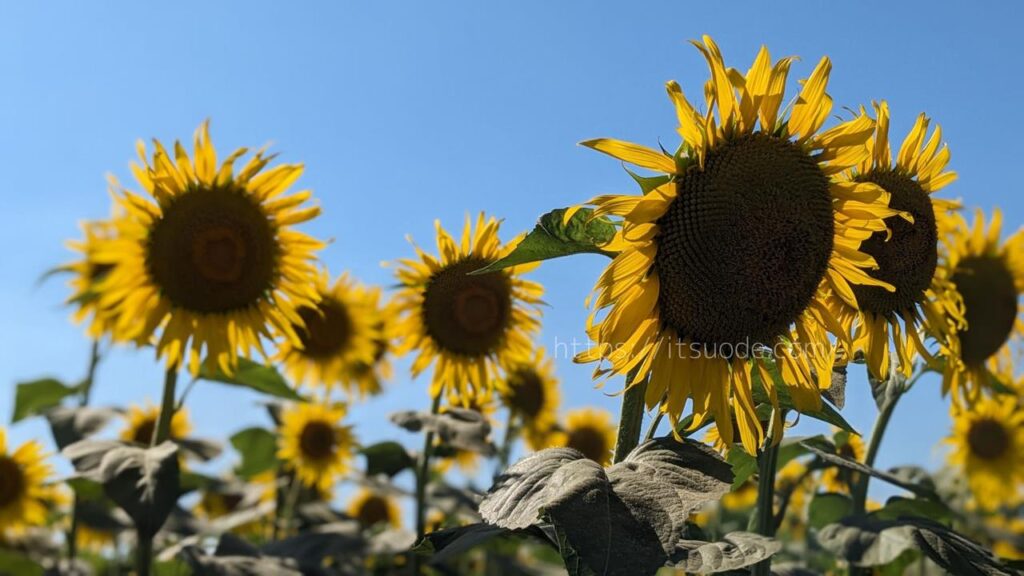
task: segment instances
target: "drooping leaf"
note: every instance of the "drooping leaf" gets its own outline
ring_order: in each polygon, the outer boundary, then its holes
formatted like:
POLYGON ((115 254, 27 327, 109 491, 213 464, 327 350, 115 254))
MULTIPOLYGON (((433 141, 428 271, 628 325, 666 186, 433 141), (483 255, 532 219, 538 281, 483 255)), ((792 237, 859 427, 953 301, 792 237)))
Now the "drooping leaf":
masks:
POLYGON ((1014 576, 1014 572, 995 557, 992 553, 976 543, 940 524, 925 519, 904 517, 896 520, 878 520, 865 517, 849 517, 841 522, 827 526, 818 533, 818 541, 827 550, 856 566, 868 567, 885 565, 895 561, 907 550, 917 549, 949 573, 961 576, 1014 576))
POLYGON ((102 484, 106 495, 131 517, 141 537, 152 537, 161 528, 174 507, 179 495, 179 477, 178 448, 175 443, 168 441, 151 448, 142 448, 115 441, 84 440, 66 447, 62 453, 70 459, 81 476, 102 484))
POLYGON ((85 500, 76 500, 75 506, 78 522, 92 529, 115 534, 128 529, 132 526, 130 518, 121 510, 113 507, 109 501, 85 500))
POLYGON ((834 444, 820 437, 814 437, 801 442, 811 452, 827 463, 839 466, 874 477, 909 491, 919 496, 936 500, 941 500, 933 489, 901 479, 892 474, 870 467, 849 458, 839 455, 834 444))
POLYGON ((390 420, 397 425, 411 432, 433 432, 443 444, 456 449, 472 451, 489 456, 495 453, 495 448, 487 439, 491 429, 490 424, 484 416, 474 410, 461 408, 449 408, 444 413, 434 414, 429 412, 407 411, 390 414, 390 420))
POLYGON ((248 388, 261 393, 284 399, 303 402, 304 398, 291 387, 277 369, 241 357, 233 375, 228 375, 218 369, 212 370, 205 366, 200 370, 199 379, 248 388))
POLYGON ((79 391, 78 386, 69 386, 54 378, 46 378, 16 384, 15 401, 11 422, 15 423, 27 417, 39 414, 60 404, 63 399, 79 391))
POLYGON ((563 222, 567 208, 560 208, 542 215, 533 229, 516 247, 510 254, 473 273, 478 274, 494 272, 513 266, 581 253, 591 253, 615 256, 601 248, 615 236, 616 228, 612 222, 603 217, 593 218, 591 209, 583 208, 574 213, 567 224, 563 222))
POLYGON ((808 523, 811 528, 819 529, 839 521, 849 515, 853 508, 853 502, 849 496, 837 493, 818 493, 813 496, 808 509, 808 523))
POLYGON ((362 448, 361 453, 367 458, 366 473, 370 475, 382 474, 393 477, 406 469, 414 467, 415 461, 401 444, 393 441, 384 441, 362 448))
POLYGON ((297 568, 296 562, 286 559, 270 557, 250 556, 208 556, 199 548, 195 546, 188 546, 183 549, 181 554, 195 573, 211 576, 302 576, 303 572, 297 568))
POLYGON ((733 532, 725 535, 719 542, 707 542, 691 540, 682 540, 677 545, 677 553, 672 559, 675 568, 683 570, 687 573, 708 574, 740 569, 757 563, 772 556, 781 549, 781 542, 765 536, 748 532, 733 532))
POLYGON ((191 437, 175 440, 182 452, 204 462, 210 461, 220 455, 222 451, 222 446, 217 442, 211 439, 191 437))
POLYGON ((442 563, 476 547, 484 544, 495 538, 511 534, 513 531, 502 527, 481 523, 477 523, 464 526, 449 528, 429 533, 411 549, 415 553, 431 557, 431 562, 442 563))
POLYGON ((49 410, 45 413, 58 449, 63 449, 98 432, 113 418, 118 414, 116 409, 104 407, 66 407, 58 406, 49 410))
POLYGON ((236 475, 247 479, 271 469, 277 465, 277 441, 275 435, 270 431, 260 427, 251 427, 233 434, 229 440, 231 444, 241 457, 241 462, 235 469, 236 475))

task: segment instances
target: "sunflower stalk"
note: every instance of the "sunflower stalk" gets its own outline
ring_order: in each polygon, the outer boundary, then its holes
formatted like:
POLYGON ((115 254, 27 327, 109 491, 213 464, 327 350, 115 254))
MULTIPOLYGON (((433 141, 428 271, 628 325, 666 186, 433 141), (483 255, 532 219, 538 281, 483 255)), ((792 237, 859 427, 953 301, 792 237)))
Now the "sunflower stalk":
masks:
MULTIPOLYGON (((779 443, 775 441, 775 435, 778 431, 774 430, 774 426, 770 426, 766 436, 764 446, 758 455, 758 493, 756 513, 756 532, 770 538, 775 534, 774 498, 776 474, 779 448, 779 443)), ((754 566, 752 576, 769 576, 771 571, 771 559, 770 557, 754 566)))
MULTIPOLYGON (((177 367, 171 367, 166 370, 160 414, 154 430, 151 446, 156 446, 170 438, 171 421, 176 410, 176 388, 178 373, 177 367)), ((140 533, 138 537, 136 556, 136 568, 138 576, 148 576, 152 565, 153 549, 152 535, 144 536, 140 533)))
POLYGON ((504 436, 498 452, 498 468, 494 474, 495 478, 508 468, 510 461, 513 446, 518 437, 519 428, 515 410, 509 409, 507 423, 504 436))
POLYGON ((628 385, 635 379, 638 368, 629 371, 626 379, 627 387, 623 395, 622 405, 613 459, 613 463, 621 462, 639 444, 645 405, 645 397, 647 385, 646 378, 632 385, 628 385))
MULTIPOLYGON (((80 395, 79 402, 80 406, 84 407, 88 405, 95 376, 95 372, 101 357, 99 351, 99 339, 97 338, 92 340, 90 355, 86 376, 80 386, 80 395)), ((77 557, 77 538, 79 523, 79 519, 77 495, 72 491, 71 514, 71 523, 69 528, 67 541, 68 557, 72 563, 77 557)))
MULTIPOLYGON (((430 460, 432 455, 434 439, 434 432, 426 432, 425 439, 418 471, 416 478, 416 524, 417 542, 421 541, 426 533, 426 489, 430 472, 430 460)), ((414 576, 419 575, 422 569, 421 560, 418 554, 412 553, 412 572, 414 576)), ((440 410, 442 392, 440 390, 433 399, 431 410, 431 414, 436 415, 440 410)))

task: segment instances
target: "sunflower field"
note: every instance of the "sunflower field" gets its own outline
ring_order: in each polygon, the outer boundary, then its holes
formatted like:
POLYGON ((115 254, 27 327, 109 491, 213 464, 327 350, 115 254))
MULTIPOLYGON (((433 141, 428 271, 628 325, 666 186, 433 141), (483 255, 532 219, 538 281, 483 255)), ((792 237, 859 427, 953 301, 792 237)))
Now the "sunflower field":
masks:
MULTIPOLYGON (((958 145, 933 116, 901 98, 846 101, 830 92, 843 70, 821 54, 785 55, 766 43, 746 54, 729 35, 698 33, 674 54, 649 53, 654 67, 669 77, 687 55, 687 78, 637 88, 660 98, 664 133, 642 142, 577 133, 585 153, 622 167, 602 184, 521 198, 536 224, 519 230, 485 200, 490 182, 459 177, 458 164, 435 166, 453 187, 472 189, 459 221, 401 208, 404 196, 426 195, 423 207, 445 200, 424 185, 397 192, 392 175, 378 174, 367 212, 318 194, 314 167, 278 144, 231 147, 215 143, 216 113, 110 158, 107 185, 83 192, 106 216, 84 217, 59 260, 37 264, 38 289, 60 290, 60 314, 73 325, 84 363, 67 359, 41 330, 27 330, 16 340, 48 355, 46 364, 1 385, 9 410, 0 426, 0 575, 485 575, 657 576, 707 574, 769 576, 1024 575, 1024 315, 1024 228, 1015 212, 979 206, 956 170, 958 145), (945 430, 938 464, 882 462, 878 454, 932 424, 945 430), (582 304, 581 343, 552 342, 545 321, 582 304), (381 261, 383 282, 366 282, 357 268, 326 263, 337 236, 344 252, 381 261), (345 227, 374 228, 399 239, 420 224, 433 222, 433 235, 386 245, 345 236, 345 227), (852 424, 847 399, 871 416, 867 426, 852 424), (128 374, 153 395, 146 402, 129 390, 128 374), (105 377, 117 362, 131 362, 119 379, 105 377), (599 263, 586 278, 572 262, 599 263), (921 410, 922 396, 941 410, 921 410)), ((356 153, 382 157, 399 174, 432 142, 412 133, 384 147, 362 142, 334 161, 359 171, 356 153)), ((530 181, 531 151, 501 148, 489 177, 530 181)), ((995 113, 976 100, 967 114, 995 113)), ((250 132, 273 138, 250 116, 250 132)), ((154 85, 190 82, 169 74, 154 85)), ((142 75, 164 75, 157 60, 142 75)), ((401 99, 420 97, 410 82, 401 99)))

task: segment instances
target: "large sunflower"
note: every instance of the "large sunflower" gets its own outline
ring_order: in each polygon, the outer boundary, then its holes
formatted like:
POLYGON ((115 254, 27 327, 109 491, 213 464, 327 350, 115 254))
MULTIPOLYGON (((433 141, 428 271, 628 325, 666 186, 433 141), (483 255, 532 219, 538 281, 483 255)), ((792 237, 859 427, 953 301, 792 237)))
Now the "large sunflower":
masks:
POLYGON ((46 484, 54 472, 44 459, 42 446, 37 441, 28 441, 12 452, 8 451, 6 430, 0 427, 0 527, 16 529, 25 527, 42 525, 46 519, 47 506, 55 502, 56 492, 46 484))
POLYGON ((117 237, 103 242, 94 259, 101 264, 114 266, 97 288, 99 307, 115 319, 115 337, 148 340, 156 334, 156 351, 174 369, 187 359, 192 373, 198 373, 202 353, 207 363, 231 374, 239 355, 262 350, 262 339, 271 337, 274 330, 296 343, 300 338, 292 327, 303 322, 296 309, 316 304, 314 252, 323 244, 291 228, 318 215, 320 207, 303 205, 312 193, 304 191, 288 196, 282 195, 304 170, 300 164, 286 164, 262 171, 272 158, 259 151, 237 173, 233 165, 247 150, 236 150, 219 166, 209 135, 207 122, 195 134, 194 158, 190 158, 184 147, 176 141, 173 156, 157 140, 151 162, 147 159, 145 145, 138 143, 141 165, 132 164, 134 175, 154 201, 125 189, 112 179, 112 193, 127 215, 117 219, 117 237))
POLYGON ((616 427, 609 411, 589 408, 583 408, 568 412, 566 416, 566 423, 561 435, 561 444, 579 451, 586 457, 603 465, 610 465, 616 438, 616 427))
POLYGON ((724 443, 732 443, 734 410, 743 446, 753 454, 764 439, 751 392, 751 370, 759 370, 774 399, 774 390, 758 350, 771 350, 799 409, 820 404, 819 389, 828 389, 834 353, 825 329, 845 338, 851 327, 841 325, 828 308, 834 299, 857 303, 851 284, 887 285, 865 272, 876 266, 873 258, 858 249, 861 241, 886 228, 883 219, 897 213, 888 207, 888 194, 872 183, 841 181, 832 177, 866 159, 874 123, 863 110, 855 119, 819 133, 833 103, 825 89, 832 64, 824 57, 804 85, 787 118, 779 110, 792 57, 773 63, 763 47, 746 76, 725 67, 717 45, 705 35, 703 44, 695 43, 708 62, 712 76, 706 91, 708 114, 699 115, 675 82, 668 82, 668 93, 676 108, 683 143, 674 155, 618 140, 588 140, 585 145, 635 165, 663 173, 662 184, 644 195, 603 195, 590 200, 595 215, 620 216, 620 229, 608 248, 620 252, 598 280, 587 334, 599 345, 577 356, 577 362, 609 360, 608 374, 634 373, 628 387, 649 377, 647 406, 659 405, 676 425, 688 399, 693 399, 694 427, 713 414, 724 443), (607 308, 607 314, 598 322, 595 315, 607 308))
POLYGON ((890 194, 890 207, 904 213, 889 220, 890 230, 876 232, 861 244, 860 250, 873 258, 879 267, 871 275, 890 284, 895 290, 869 285, 853 285, 857 307, 842 299, 834 299, 841 322, 846 325, 852 318, 856 328, 853 347, 865 352, 868 368, 874 377, 883 379, 889 376, 891 341, 896 349, 899 370, 906 378, 911 375, 915 355, 932 358, 922 339, 921 330, 937 340, 940 353, 948 357, 957 355, 956 327, 964 324, 961 301, 949 277, 947 269, 939 265, 939 241, 957 224, 953 215, 958 203, 930 196, 957 178, 955 172, 945 170, 950 154, 942 139, 941 128, 937 126, 926 142, 930 121, 924 114, 920 115, 904 140, 894 163, 889 142, 889 108, 885 101, 875 105, 877 120, 874 138, 868 143, 872 154, 842 176, 850 182, 873 182, 890 194))
POLYGON ((396 274, 401 285, 394 302, 401 317, 396 327, 401 339, 397 349, 400 354, 418 351, 411 368, 415 377, 436 360, 430 390, 431 396, 437 396, 450 386, 457 398, 469 398, 493 387, 499 367, 531 352, 531 336, 539 327, 539 306, 543 288, 538 284, 520 276, 535 265, 513 267, 489 274, 469 275, 503 257, 514 249, 519 238, 503 246, 498 239, 499 221, 481 213, 473 230, 468 214, 460 241, 456 241, 436 222, 438 258, 415 247, 419 259, 401 259, 396 274))
POLYGON ((994 509, 1009 502, 1018 500, 1024 488, 1024 412, 1015 400, 1005 396, 998 399, 983 397, 978 400, 968 409, 959 409, 954 411, 952 435, 946 440, 953 448, 949 456, 949 462, 967 476, 969 486, 978 504, 985 509, 994 509))
POLYGON ((559 402, 558 380, 554 377, 554 365, 550 358, 546 357, 543 349, 538 347, 531 356, 513 363, 506 368, 504 377, 498 381, 497 386, 502 402, 510 409, 510 418, 515 419, 522 428, 524 440, 533 451, 545 448, 552 442, 552 433, 556 425, 559 402))
MULTIPOLYGON (((126 415, 126 424, 120 435, 122 440, 147 446, 151 444, 159 417, 160 408, 152 405, 144 406, 130 406, 126 415)), ((175 411, 171 420, 169 438, 173 440, 181 440, 190 434, 192 427, 188 417, 186 409, 182 408, 175 411)))
POLYGON ((323 386, 329 390, 336 385, 341 385, 349 392, 359 397, 379 391, 379 385, 374 387, 368 379, 359 375, 356 371, 362 366, 373 366, 384 339, 383 323, 370 290, 350 279, 347 274, 342 274, 331 286, 327 273, 323 271, 315 282, 320 298, 316 305, 302 306, 296 310, 302 322, 292 327, 299 337, 298 344, 286 340, 280 345, 277 359, 283 363, 289 375, 299 384, 310 382, 323 386))
POLYGON ((297 476, 305 485, 316 489, 322 493, 329 491, 337 478, 349 470, 353 456, 354 437, 350 426, 340 424, 346 413, 345 407, 339 403, 331 406, 303 403, 286 410, 282 416, 282 427, 279 439, 278 458, 294 470, 297 476))
POLYGON ((959 363, 955 357, 946 363, 943 386, 944 392, 952 391, 954 403, 976 399, 979 391, 988 387, 992 374, 1008 379, 1004 384, 1012 384, 1012 341, 1017 341, 1024 332, 1024 325, 1019 316, 1018 300, 1024 289, 1024 231, 1019 231, 1000 244, 1002 214, 997 208, 993 213, 987 232, 982 211, 978 209, 972 229, 964 221, 952 232, 949 253, 947 272, 963 300, 966 327, 958 333, 960 349, 959 363))
POLYGON ((109 273, 114 265, 98 262, 96 255, 104 240, 116 237, 116 227, 112 221, 87 221, 81 224, 83 235, 82 240, 72 240, 67 243, 68 247, 81 254, 80 259, 61 266, 59 270, 71 273, 69 284, 72 293, 66 301, 68 305, 76 307, 72 320, 77 324, 86 324, 86 333, 95 340, 114 331, 115 317, 108 313, 102 313, 98 308, 97 286, 109 273))
POLYGON ((401 512, 397 502, 391 497, 363 488, 355 494, 349 502, 347 511, 348 515, 357 520, 364 529, 375 528, 381 525, 392 528, 401 528, 401 512))

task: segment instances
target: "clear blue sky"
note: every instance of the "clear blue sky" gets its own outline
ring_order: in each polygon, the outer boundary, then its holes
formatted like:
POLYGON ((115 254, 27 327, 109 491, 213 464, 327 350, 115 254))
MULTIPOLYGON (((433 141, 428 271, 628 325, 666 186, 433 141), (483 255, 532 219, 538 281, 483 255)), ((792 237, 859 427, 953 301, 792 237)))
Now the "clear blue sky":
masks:
MULTIPOLYGON (((409 233, 422 245, 433 245, 433 219, 456 228, 467 211, 485 210, 505 219, 505 237, 529 228, 540 213, 603 193, 633 189, 618 163, 574 144, 587 137, 610 136, 675 147, 674 117, 662 85, 674 78, 691 94, 700 94, 707 67, 687 41, 708 32, 718 41, 729 63, 745 70, 763 42, 775 56, 801 55, 792 77, 805 77, 823 53, 835 62, 830 89, 838 108, 888 98, 900 140, 920 110, 942 123, 960 179, 945 192, 972 205, 1004 207, 1009 228, 1024 220, 1016 169, 1024 153, 1017 109, 1024 100, 1022 9, 1020 2, 973 4, 948 2, 772 3, 657 2, 618 4, 575 1, 465 2, 181 2, 167 3, 5 2, 0 9, 0 161, 4 165, 0 304, 0 413, 5 423, 13 405, 13 382, 46 374, 75 380, 85 369, 88 344, 60 304, 67 292, 61 281, 35 286, 41 271, 70 257, 62 243, 79 234, 78 221, 106 216, 109 206, 104 177, 109 171, 129 183, 136 138, 187 139, 202 120, 211 117, 214 141, 222 151, 272 141, 282 160, 307 164, 300 186, 314 189, 324 214, 306 230, 335 241, 322 255, 334 273, 346 269, 369 283, 393 283, 381 262, 412 254, 404 238, 409 233)), ((904 402, 879 463, 936 464, 935 445, 948 429, 947 411, 935 380, 927 380, 904 402)), ((543 343, 583 337, 584 299, 604 264, 599 256, 546 263, 535 276, 548 287, 543 343)), ((95 400, 101 404, 158 399, 162 373, 148 352, 124 352, 108 357, 99 371, 95 400)), ((197 433, 216 436, 265 420, 253 394, 202 384, 188 402, 197 433)), ((396 436, 412 444, 414 438, 389 426, 384 415, 396 409, 426 404, 426 378, 410 382, 401 363, 392 393, 354 412, 359 435, 366 441, 396 436)), ((590 367, 558 362, 566 405, 618 405, 590 384, 590 367)), ((846 416, 866 434, 875 413, 864 378, 852 379, 846 416)), ((24 422, 11 431, 15 441, 50 436, 40 422, 24 422)))

